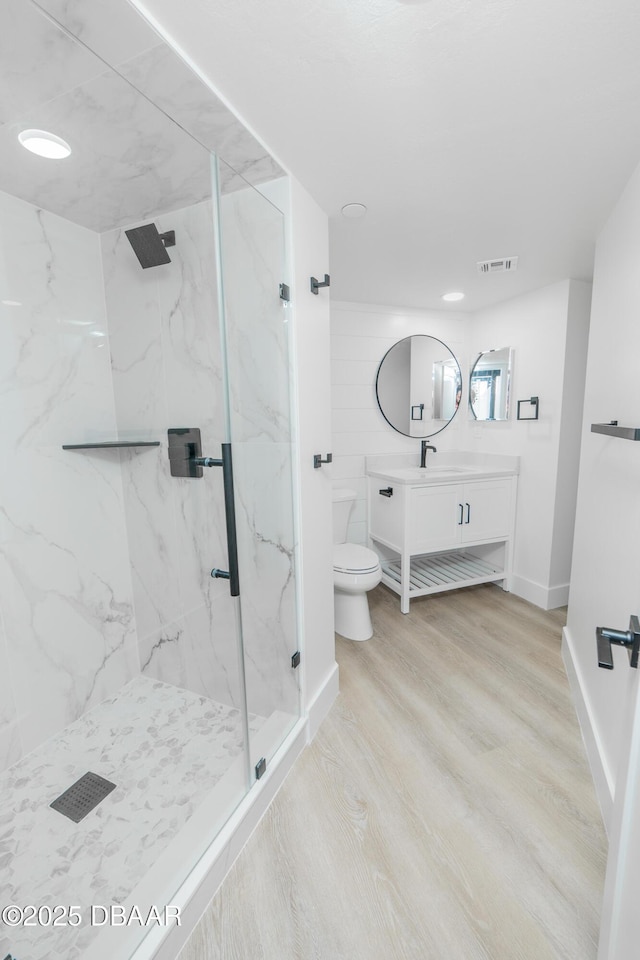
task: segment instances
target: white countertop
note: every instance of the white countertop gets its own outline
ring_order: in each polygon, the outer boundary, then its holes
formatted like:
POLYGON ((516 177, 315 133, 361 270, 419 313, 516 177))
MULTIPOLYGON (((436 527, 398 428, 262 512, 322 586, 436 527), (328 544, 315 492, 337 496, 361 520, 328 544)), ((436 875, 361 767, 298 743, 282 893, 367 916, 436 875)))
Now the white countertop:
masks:
POLYGON ((397 483, 416 485, 427 485, 504 477, 517 475, 519 471, 519 457, 515 456, 496 455, 459 451, 438 455, 428 451, 426 468, 419 468, 419 456, 409 455, 385 455, 366 458, 366 475, 397 483))

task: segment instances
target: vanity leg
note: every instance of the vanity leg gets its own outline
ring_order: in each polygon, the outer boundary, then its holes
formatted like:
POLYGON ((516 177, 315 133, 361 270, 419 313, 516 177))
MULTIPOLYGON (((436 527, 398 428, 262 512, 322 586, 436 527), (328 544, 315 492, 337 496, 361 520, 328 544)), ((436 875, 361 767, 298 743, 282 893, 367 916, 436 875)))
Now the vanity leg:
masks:
POLYGON ((410 557, 403 554, 401 556, 401 612, 408 615, 410 606, 409 594, 410 582, 410 557))

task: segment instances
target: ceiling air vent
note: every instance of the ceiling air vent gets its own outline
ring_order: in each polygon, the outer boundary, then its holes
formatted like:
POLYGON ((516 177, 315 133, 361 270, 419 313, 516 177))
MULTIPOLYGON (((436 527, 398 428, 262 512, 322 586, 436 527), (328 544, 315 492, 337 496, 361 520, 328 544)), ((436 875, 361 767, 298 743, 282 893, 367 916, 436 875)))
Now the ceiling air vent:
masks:
POLYGON ((513 271, 517 270, 518 256, 510 257, 476 262, 479 274, 484 274, 502 272, 513 271))

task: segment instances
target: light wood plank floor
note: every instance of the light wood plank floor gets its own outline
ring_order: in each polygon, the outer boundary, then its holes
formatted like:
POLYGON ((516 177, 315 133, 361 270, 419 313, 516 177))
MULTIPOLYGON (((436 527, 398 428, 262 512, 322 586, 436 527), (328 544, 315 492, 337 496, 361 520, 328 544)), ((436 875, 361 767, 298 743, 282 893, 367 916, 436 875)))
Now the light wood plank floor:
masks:
POLYGON ((547 613, 489 584, 413 601, 409 616, 401 615, 397 597, 381 586, 370 594, 375 636, 360 644, 337 639, 342 693, 312 745, 302 755, 181 955, 180 960, 595 960, 606 851, 605 837, 560 655, 562 611, 547 613))

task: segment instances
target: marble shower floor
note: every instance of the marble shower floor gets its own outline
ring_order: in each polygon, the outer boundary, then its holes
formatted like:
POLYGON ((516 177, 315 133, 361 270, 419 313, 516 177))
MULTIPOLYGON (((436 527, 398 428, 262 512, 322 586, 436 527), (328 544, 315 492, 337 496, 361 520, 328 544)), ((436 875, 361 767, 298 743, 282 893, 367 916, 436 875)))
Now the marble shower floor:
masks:
MULTIPOLYGON (((123 902, 232 765, 242 764, 243 737, 241 712, 195 694, 143 676, 128 683, 117 696, 100 704, 0 775, 0 905, 78 904, 85 918, 91 905, 123 902), (88 770, 116 783, 118 787, 78 824, 50 808, 49 804, 88 770)), ((20 960, 39 960, 54 956, 78 960, 100 928, 87 926, 8 928, 0 923, 0 957, 9 951, 20 960)), ((252 716, 249 730, 256 734, 265 720, 252 716)), ((212 802, 211 821, 219 814, 212 802)))

